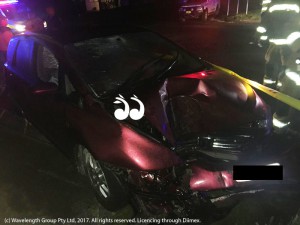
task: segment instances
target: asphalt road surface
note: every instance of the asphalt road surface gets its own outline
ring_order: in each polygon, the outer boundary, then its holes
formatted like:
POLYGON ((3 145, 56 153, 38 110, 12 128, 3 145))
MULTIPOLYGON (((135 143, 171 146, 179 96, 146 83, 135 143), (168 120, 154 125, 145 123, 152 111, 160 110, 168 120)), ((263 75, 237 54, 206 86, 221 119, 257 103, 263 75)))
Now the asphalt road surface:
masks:
POLYGON ((253 44, 255 31, 257 24, 253 23, 229 23, 212 21, 208 23, 204 23, 193 21, 189 21, 185 23, 165 23, 149 26, 149 28, 158 32, 169 38, 196 55, 210 62, 230 69, 245 77, 256 80, 262 80, 264 73, 264 55, 265 49, 253 44))
MULTIPOLYGON (((9 111, 2 111, 5 106, 3 98, 0 103, 0 225, 4 224, 5 219, 12 218, 74 218, 115 217, 124 218, 132 216, 132 212, 128 209, 112 214, 100 207, 95 200, 92 191, 86 186, 87 182, 78 175, 73 165, 55 148, 48 142, 31 126, 25 126, 25 121, 9 111)), ((196 54, 211 62, 228 68, 246 77, 257 80, 262 79, 264 62, 263 57, 264 50, 251 44, 255 30, 255 24, 235 24, 215 22, 204 23, 196 22, 190 22, 183 24, 169 22, 149 26, 149 28, 157 31, 196 54)), ((274 199, 273 195, 269 196, 264 195, 246 200, 233 210, 226 220, 217 224, 236 224, 240 225, 253 224, 263 218, 259 224, 268 224, 263 214, 267 213, 271 217, 281 212, 283 207, 293 215, 300 206, 296 198, 293 202, 284 203, 285 197, 274 199), (273 210, 267 210, 273 205, 280 206, 273 210), (259 200, 263 198, 268 200, 264 202, 259 200), (254 210, 248 210, 251 205, 254 210)))
POLYGON ((91 216, 98 213, 96 208, 96 204, 93 200, 93 196, 90 190, 85 187, 84 183, 77 174, 72 164, 61 155, 59 151, 39 135, 39 134, 31 125, 27 129, 24 133, 25 121, 12 114, 6 112, 1 116, 0 125, 0 149, 1 153, 0 162, 0 224, 3 224, 3 219, 12 217, 21 218, 40 218, 44 217, 49 218, 83 216, 91 216))

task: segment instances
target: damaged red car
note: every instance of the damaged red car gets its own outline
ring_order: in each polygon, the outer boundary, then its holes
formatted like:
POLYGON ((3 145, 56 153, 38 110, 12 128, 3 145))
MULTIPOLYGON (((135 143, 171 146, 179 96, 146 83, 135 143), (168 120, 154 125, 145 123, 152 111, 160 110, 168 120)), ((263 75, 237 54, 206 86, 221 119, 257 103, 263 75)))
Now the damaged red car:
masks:
MULTIPOLYGON (((6 67, 6 79, 8 90, 29 121, 35 126, 64 153, 76 161, 79 171, 87 176, 101 205, 114 212, 128 204, 148 215, 166 214, 181 217, 208 217, 218 213, 218 203, 241 193, 247 193, 246 189, 239 188, 240 182, 233 180, 232 165, 253 159, 264 159, 264 142, 270 133, 272 124, 268 107, 250 86, 234 77, 216 69, 213 65, 195 56, 156 33, 140 28, 123 28, 102 30, 97 33, 82 32, 68 36, 59 41, 44 35, 34 34, 25 34, 14 37, 9 44, 6 67), (211 213, 205 213, 205 209, 209 209, 211 213)), ((255 193, 254 189, 248 188, 249 193, 255 193)), ((275 163, 270 159, 263 163, 275 163)))

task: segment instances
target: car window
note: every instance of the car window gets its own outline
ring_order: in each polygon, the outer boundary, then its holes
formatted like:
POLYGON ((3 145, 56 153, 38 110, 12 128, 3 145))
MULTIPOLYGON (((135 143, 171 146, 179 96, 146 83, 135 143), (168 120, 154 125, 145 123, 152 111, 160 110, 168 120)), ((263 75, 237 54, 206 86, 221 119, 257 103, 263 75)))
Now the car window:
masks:
POLYGON ((33 48, 34 44, 33 40, 29 39, 21 39, 18 44, 15 57, 15 61, 14 66, 18 76, 22 79, 26 81, 31 84, 33 84, 36 80, 33 73, 33 62, 32 58, 33 54, 33 48))
POLYGON ((39 46, 38 48, 37 55, 37 76, 41 81, 46 82, 50 82, 55 84, 58 85, 58 81, 59 65, 58 61, 52 52, 47 48, 43 46, 39 46))

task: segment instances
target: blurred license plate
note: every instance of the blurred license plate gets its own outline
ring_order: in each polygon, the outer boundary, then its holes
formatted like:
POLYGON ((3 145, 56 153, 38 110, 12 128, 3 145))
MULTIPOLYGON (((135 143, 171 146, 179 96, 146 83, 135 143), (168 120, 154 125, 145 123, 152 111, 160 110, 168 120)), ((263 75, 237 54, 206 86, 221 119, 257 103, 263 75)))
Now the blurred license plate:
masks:
POLYGON ((186 14, 191 14, 191 11, 186 11, 186 14))

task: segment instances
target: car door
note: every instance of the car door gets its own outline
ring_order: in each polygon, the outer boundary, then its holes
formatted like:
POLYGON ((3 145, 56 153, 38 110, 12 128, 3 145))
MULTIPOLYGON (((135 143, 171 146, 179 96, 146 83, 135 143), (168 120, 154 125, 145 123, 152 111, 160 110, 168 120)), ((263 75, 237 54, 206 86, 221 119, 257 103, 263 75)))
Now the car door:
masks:
POLYGON ((16 101, 23 111, 27 111, 27 109, 29 102, 29 94, 28 92, 30 88, 35 85, 36 81, 35 77, 33 75, 33 68, 34 62, 33 64, 34 41, 27 37, 17 37, 19 38, 14 38, 10 41, 7 53, 7 66, 8 72, 6 76, 6 80, 9 90, 15 101, 16 101))
POLYGON ((15 64, 12 69, 13 74, 10 78, 10 89, 13 89, 14 96, 28 120, 40 130, 43 134, 60 147, 67 152, 71 145, 69 134, 65 119, 65 108, 67 103, 64 97, 64 79, 61 79, 64 75, 63 65, 58 59, 55 52, 48 46, 33 39, 27 38, 29 39, 20 40, 16 49, 15 56, 15 64), (27 53, 24 52, 27 48, 27 53))
POLYGON ((66 103, 64 95, 64 79, 61 78, 64 76, 63 63, 59 61, 54 51, 47 46, 36 42, 34 59, 35 63, 34 68, 36 71, 38 83, 30 93, 33 103, 30 108, 30 114, 34 116, 31 119, 47 137, 60 146, 66 147, 69 145, 68 134, 65 117, 65 111, 66 103))

